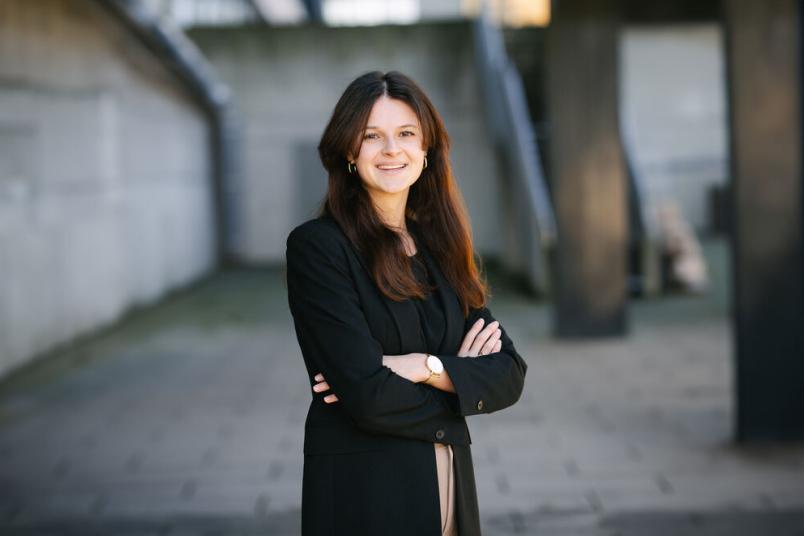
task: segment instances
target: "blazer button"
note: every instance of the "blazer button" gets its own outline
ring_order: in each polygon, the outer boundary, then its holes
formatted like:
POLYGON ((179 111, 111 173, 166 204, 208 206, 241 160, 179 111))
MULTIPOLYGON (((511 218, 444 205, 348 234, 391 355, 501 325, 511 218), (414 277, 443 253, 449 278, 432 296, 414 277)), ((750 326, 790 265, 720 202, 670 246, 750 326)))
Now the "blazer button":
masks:
POLYGON ((445 434, 444 430, 437 430, 435 436, 439 440, 444 438, 445 434))
POLYGON ((478 411, 482 411, 484 407, 484 403, 481 399, 479 402, 478 400, 477 407, 476 405, 478 411))

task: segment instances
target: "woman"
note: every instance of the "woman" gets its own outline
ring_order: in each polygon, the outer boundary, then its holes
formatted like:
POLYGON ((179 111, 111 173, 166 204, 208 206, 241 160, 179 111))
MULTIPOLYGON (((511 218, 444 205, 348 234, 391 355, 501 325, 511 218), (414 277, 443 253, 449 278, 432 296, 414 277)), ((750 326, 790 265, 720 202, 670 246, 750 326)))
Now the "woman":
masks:
POLYGON ((397 72, 372 72, 355 79, 341 96, 319 144, 319 154, 330 179, 321 216, 294 229, 287 239, 287 278, 289 303, 314 395, 305 424, 302 529, 304 535, 477 535, 480 527, 466 416, 497 411, 518 401, 527 367, 508 337, 485 306, 487 291, 475 262, 469 223, 450 168, 448 137, 441 118, 422 90, 409 78, 397 72))

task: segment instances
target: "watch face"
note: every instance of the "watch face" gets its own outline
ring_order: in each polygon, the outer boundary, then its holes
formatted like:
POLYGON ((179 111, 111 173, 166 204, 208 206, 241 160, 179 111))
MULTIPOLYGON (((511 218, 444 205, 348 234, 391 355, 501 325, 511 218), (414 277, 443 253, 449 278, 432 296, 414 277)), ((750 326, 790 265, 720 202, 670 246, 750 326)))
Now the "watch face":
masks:
POLYGON ((427 365, 433 373, 437 374, 441 374, 444 369, 443 364, 439 358, 435 356, 431 355, 427 359, 427 365))

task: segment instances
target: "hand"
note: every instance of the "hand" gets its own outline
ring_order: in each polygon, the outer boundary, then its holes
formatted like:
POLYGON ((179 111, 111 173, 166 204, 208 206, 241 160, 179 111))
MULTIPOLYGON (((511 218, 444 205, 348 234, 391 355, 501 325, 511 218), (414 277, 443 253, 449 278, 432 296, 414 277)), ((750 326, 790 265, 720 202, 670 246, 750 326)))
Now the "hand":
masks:
POLYGON ((492 322, 484 328, 485 319, 479 318, 472 326, 466 334, 462 344, 458 352, 458 357, 476 357, 493 353, 500 352, 502 345, 501 336, 501 332, 498 321, 492 322))
MULTIPOLYGON (((429 377, 429 371, 424 364, 425 354, 419 353, 414 353, 410 354, 393 356, 383 356, 383 365, 389 368, 395 373, 405 378, 414 383, 426 381, 429 377)), ((317 382, 313 387, 313 392, 320 393, 331 390, 322 373, 318 373, 313 379, 317 382)), ((323 399, 325 403, 330 404, 339 401, 338 396, 333 393, 326 395, 323 399)))
POLYGON ((429 369, 425 366, 426 355, 422 353, 413 353, 402 355, 383 355, 383 365, 389 368, 396 374, 412 382, 416 383, 425 382, 430 376, 429 369))
MULTIPOLYGON (((313 387, 313 392, 319 393, 330 390, 330 386, 328 384, 325 380, 323 374, 319 373, 313 378, 317 382, 313 387)), ((333 393, 324 397, 324 402, 328 404, 336 402, 340 399, 333 393)))

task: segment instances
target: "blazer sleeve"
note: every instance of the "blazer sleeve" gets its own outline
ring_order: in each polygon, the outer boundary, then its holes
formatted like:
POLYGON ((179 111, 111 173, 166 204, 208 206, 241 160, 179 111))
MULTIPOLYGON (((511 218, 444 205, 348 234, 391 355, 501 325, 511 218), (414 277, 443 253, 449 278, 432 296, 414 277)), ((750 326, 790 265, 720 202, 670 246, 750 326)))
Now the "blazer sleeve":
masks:
MULTIPOLYGON (((462 357, 451 355, 439 355, 454 386, 458 398, 459 414, 463 416, 494 412, 512 405, 520 398, 523 389, 527 366, 525 362, 516 350, 501 323, 500 325, 501 335, 501 351, 474 358, 462 357)), ((472 309, 464 325, 464 334, 480 318, 484 319, 486 325, 495 321, 488 308, 472 309)))
POLYGON ((456 404, 450 402, 429 386, 412 382, 396 374, 382 364, 383 351, 380 343, 371 333, 350 272, 343 243, 327 229, 304 230, 301 226, 288 236, 286 254, 288 299, 299 342, 309 366, 319 367, 343 408, 358 427, 366 431, 434 442, 464 444, 469 442, 465 421, 456 412, 456 404))

